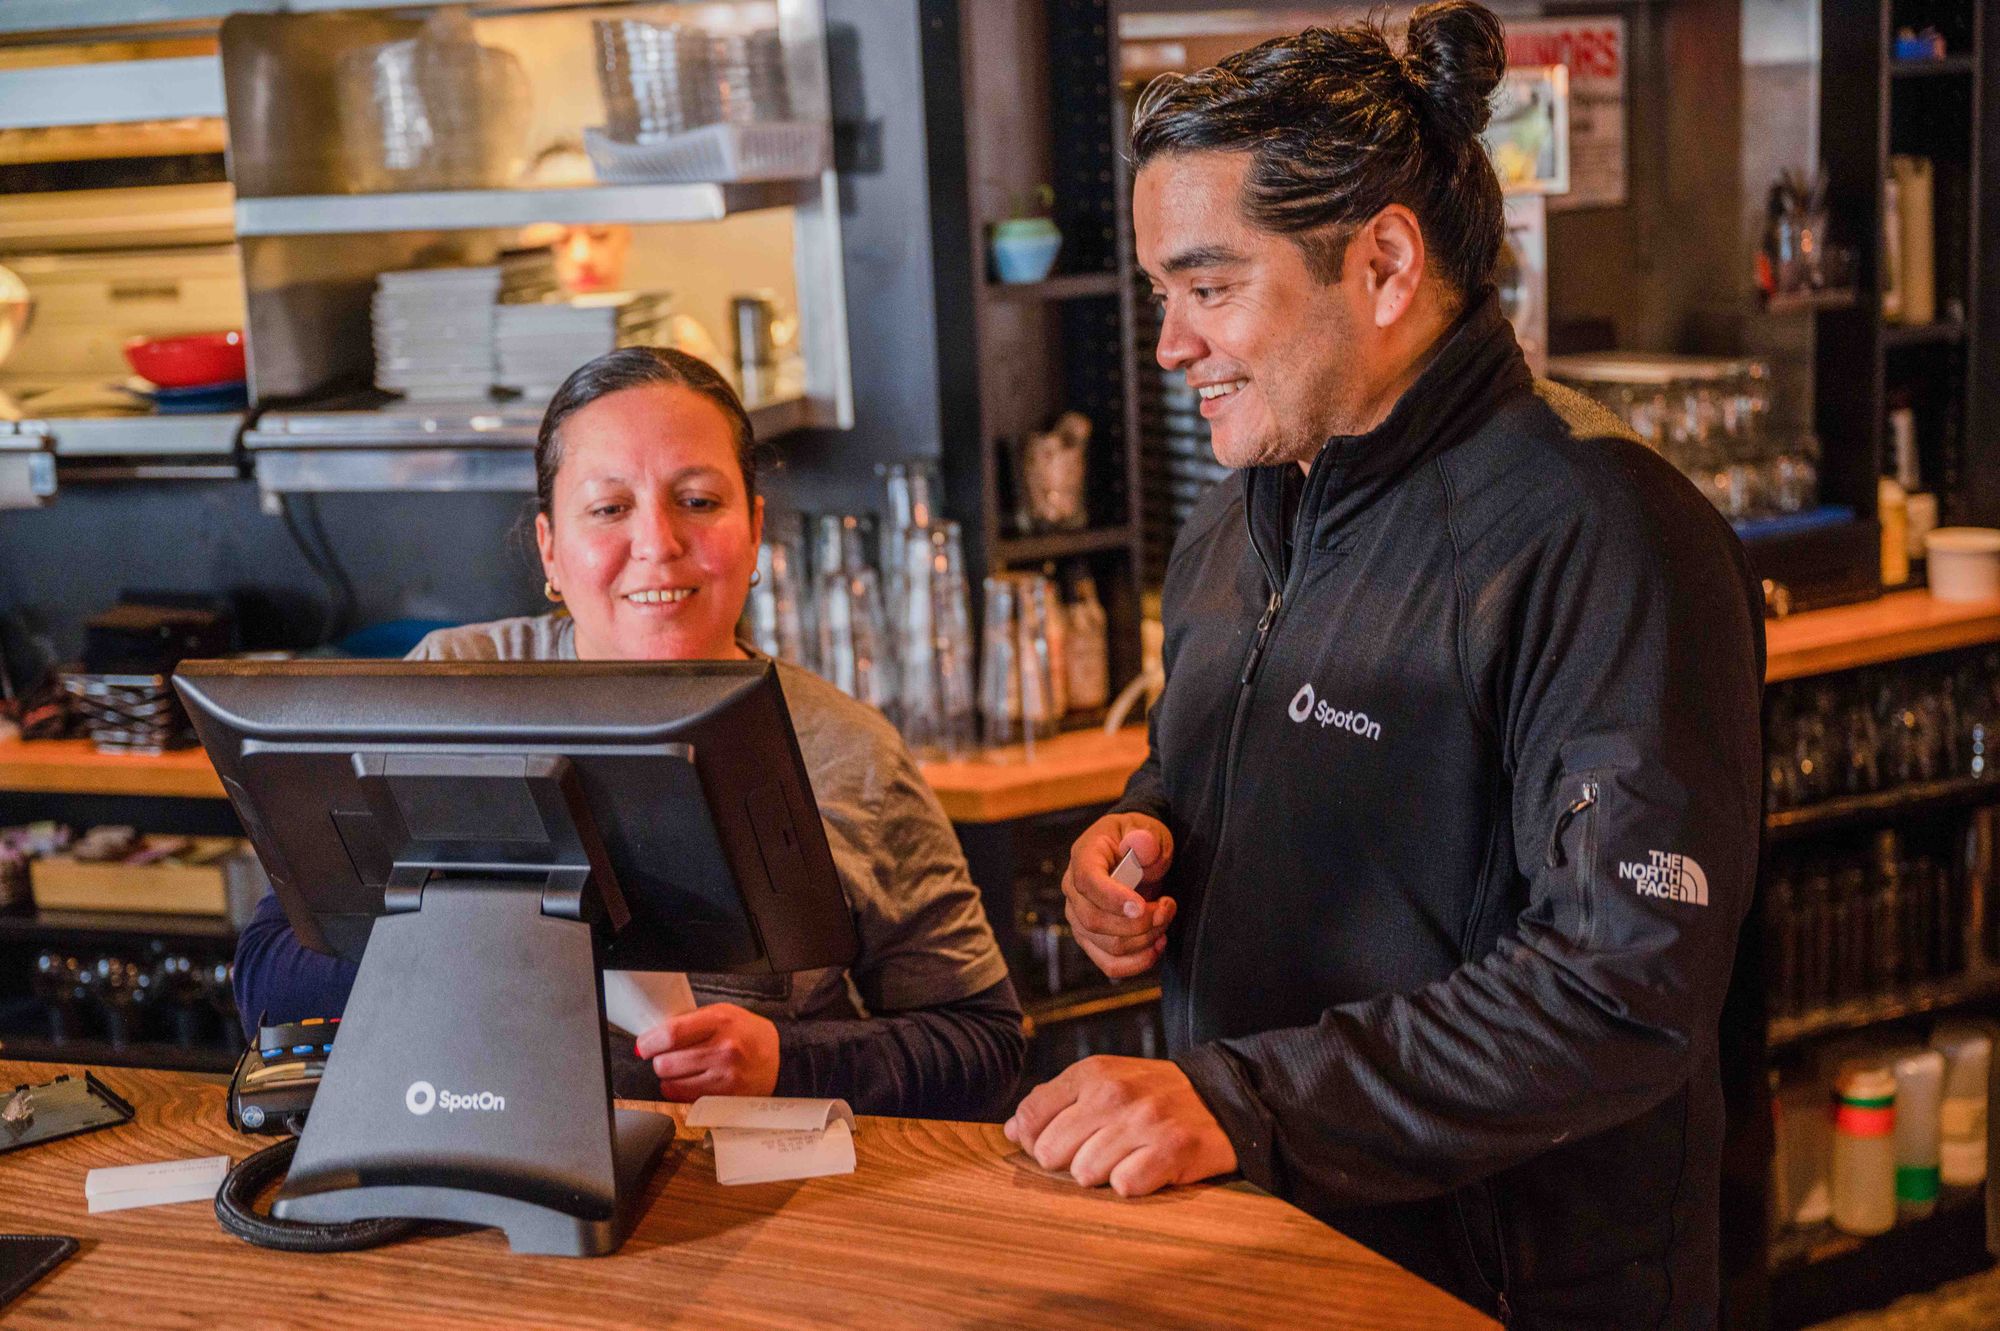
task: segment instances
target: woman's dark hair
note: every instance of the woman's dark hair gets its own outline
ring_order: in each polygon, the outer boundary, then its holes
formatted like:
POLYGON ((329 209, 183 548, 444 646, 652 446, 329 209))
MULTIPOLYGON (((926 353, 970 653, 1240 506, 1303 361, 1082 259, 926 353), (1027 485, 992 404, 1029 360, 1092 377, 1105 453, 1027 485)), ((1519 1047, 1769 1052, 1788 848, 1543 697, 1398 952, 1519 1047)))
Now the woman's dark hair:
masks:
POLYGON ((573 372, 554 393, 539 427, 535 453, 537 505, 540 512, 550 517, 556 476, 563 459, 559 428, 573 414, 601 398, 623 390, 650 385, 671 385, 685 388, 715 403, 729 422, 735 439, 736 455, 748 499, 756 499, 757 456, 753 428, 737 394, 724 377, 708 363, 675 348, 627 347, 599 356, 573 372))
POLYGON ((1163 154, 1215 150, 1251 153, 1243 203, 1246 216, 1258 227, 1294 238, 1318 281, 1337 281, 1352 228, 1392 203, 1404 204, 1416 215, 1436 270, 1462 300, 1490 283, 1504 233, 1502 193, 1480 137, 1490 117, 1489 99, 1506 69, 1503 31, 1495 15, 1474 0, 1442 0, 1418 8, 1409 20, 1403 54, 1393 50, 1381 25, 1374 21, 1333 29, 1316 27, 1230 55, 1217 65, 1188 75, 1162 75, 1145 90, 1135 113, 1130 143, 1136 168, 1163 154))

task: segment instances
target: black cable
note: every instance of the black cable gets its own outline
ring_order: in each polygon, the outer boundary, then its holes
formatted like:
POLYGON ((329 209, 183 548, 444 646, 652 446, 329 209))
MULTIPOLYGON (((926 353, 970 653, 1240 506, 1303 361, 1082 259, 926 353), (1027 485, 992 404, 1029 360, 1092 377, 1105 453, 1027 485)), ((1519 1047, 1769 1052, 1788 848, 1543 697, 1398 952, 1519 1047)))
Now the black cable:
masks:
POLYGON ((216 1218, 226 1231, 254 1245, 292 1252, 342 1252, 374 1247, 408 1236, 419 1228, 421 1221, 399 1218, 382 1218, 339 1223, 285 1221, 254 1209, 257 1196, 286 1171, 299 1143, 297 1137, 287 1137, 237 1162, 229 1171, 215 1198, 216 1218))
POLYGON ((319 552, 304 531, 294 510, 292 496, 281 493, 278 498, 279 514, 290 537, 311 570, 323 585, 328 596, 328 607, 316 645, 322 645, 333 640, 340 610, 341 587, 323 563, 319 552))
POLYGON ((341 611, 336 622, 337 636, 344 635, 352 626, 358 607, 358 597, 351 578, 336 554, 324 521, 318 495, 305 496, 305 511, 308 528, 315 537, 324 565, 337 581, 342 592, 341 611))

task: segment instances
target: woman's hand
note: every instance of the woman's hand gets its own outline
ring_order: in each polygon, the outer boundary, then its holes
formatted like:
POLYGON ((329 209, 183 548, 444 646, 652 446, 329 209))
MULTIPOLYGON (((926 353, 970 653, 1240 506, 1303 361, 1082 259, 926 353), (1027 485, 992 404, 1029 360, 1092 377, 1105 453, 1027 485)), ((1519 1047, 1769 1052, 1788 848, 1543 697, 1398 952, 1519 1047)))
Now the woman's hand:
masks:
POLYGON ((637 1055, 650 1060, 665 1100, 687 1103, 704 1095, 770 1096, 775 1090, 779 1066, 779 1034, 775 1023, 735 1004, 713 1004, 670 1018, 640 1035, 634 1047, 637 1055))

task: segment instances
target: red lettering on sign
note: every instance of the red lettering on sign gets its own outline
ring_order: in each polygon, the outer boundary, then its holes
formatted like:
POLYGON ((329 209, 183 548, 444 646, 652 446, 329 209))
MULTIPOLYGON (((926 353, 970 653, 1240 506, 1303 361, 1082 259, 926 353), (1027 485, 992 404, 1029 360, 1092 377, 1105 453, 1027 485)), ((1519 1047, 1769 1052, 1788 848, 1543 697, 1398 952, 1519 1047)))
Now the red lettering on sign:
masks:
POLYGON ((1551 32, 1539 31, 1510 34, 1507 39, 1507 58, 1510 66, 1541 66, 1559 64, 1567 66, 1574 77, 1586 77, 1610 80, 1620 76, 1621 52, 1620 34, 1615 27, 1578 27, 1551 32))

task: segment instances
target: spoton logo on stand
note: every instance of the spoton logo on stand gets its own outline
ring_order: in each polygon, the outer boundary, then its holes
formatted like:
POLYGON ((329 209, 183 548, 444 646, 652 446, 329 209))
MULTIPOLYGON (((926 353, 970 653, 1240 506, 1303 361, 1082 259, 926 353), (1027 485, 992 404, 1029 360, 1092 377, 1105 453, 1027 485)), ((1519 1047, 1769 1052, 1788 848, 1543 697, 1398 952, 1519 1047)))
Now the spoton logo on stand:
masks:
POLYGON ((1619 862, 1618 877, 1634 883, 1638 895, 1705 906, 1709 904, 1709 888, 1705 873, 1695 860, 1686 855, 1650 850, 1648 862, 1619 862))
POLYGON ((1309 720, 1317 721, 1322 729, 1332 726, 1372 741, 1380 740, 1382 725, 1370 719, 1365 712, 1335 709, 1330 703, 1318 700, 1309 681, 1294 696, 1288 708, 1288 714, 1293 721, 1302 724, 1309 720))
POLYGON ((434 1108, 442 1108, 448 1113, 462 1111, 504 1112, 506 1105, 504 1097, 488 1092, 463 1094, 438 1090, 428 1081, 418 1080, 407 1089, 405 1098, 406 1108, 414 1115, 421 1116, 429 1114, 434 1108))

